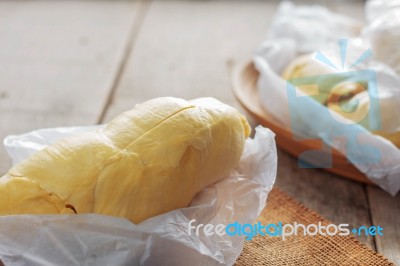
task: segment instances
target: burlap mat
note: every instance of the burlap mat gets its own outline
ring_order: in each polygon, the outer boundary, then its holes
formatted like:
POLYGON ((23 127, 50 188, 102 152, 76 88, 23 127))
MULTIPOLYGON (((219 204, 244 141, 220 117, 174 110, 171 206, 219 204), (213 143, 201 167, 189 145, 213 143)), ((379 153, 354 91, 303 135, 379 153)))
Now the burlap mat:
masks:
MULTIPOLYGON (((336 265, 344 266, 349 265, 377 265, 381 266, 392 265, 385 257, 364 246, 352 236, 305 236, 302 234, 295 236, 291 236, 283 241, 280 237, 262 236, 257 236, 250 241, 246 241, 241 255, 235 265, 271 265, 278 266, 285 265, 289 266, 336 265)), ((330 224, 331 222, 323 218, 316 213, 306 208, 278 189, 274 188, 269 196, 266 207, 258 220, 263 224, 282 222, 283 224, 287 223, 318 224, 319 221, 324 225, 330 224)))

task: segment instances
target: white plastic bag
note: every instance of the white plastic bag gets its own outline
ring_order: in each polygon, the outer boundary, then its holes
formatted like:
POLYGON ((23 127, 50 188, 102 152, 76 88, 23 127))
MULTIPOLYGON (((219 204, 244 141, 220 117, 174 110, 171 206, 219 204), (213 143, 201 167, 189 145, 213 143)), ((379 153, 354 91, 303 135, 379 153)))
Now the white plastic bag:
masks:
POLYGON ((362 27, 362 23, 352 18, 347 17, 337 13, 334 13, 323 7, 318 5, 312 6, 297 6, 291 2, 285 2, 280 4, 275 14, 267 35, 267 39, 280 39, 290 37, 299 52, 306 52, 313 51, 322 47, 339 38, 349 38, 356 37, 359 33, 362 27))
POLYGON ((400 0, 369 0, 366 2, 365 11, 366 17, 368 22, 370 23, 374 20, 383 15, 389 12, 394 9, 400 8, 400 0))
MULTIPOLYGON (((0 257, 6 266, 11 265, 222 265, 232 265, 240 254, 243 247, 244 237, 223 235, 203 236, 188 235, 188 222, 192 219, 196 219, 196 223, 227 224, 236 221, 243 223, 253 223, 264 208, 267 196, 274 183, 277 169, 277 158, 274 135, 270 130, 259 126, 253 139, 248 139, 238 167, 226 178, 198 193, 189 207, 176 210, 154 217, 136 225, 125 219, 94 214, 70 215, 21 215, 0 217, 0 257)), ((23 135, 6 137, 4 143, 15 164, 34 152, 41 149, 59 139, 75 133, 95 129, 91 127, 74 127, 37 130, 23 135)))
MULTIPOLYGON (((258 85, 261 105, 267 112, 272 114, 283 126, 290 128, 296 133, 298 138, 321 139, 330 147, 337 149, 341 153, 371 180, 393 195, 400 191, 400 150, 387 140, 383 138, 372 134, 363 127, 336 114, 310 97, 305 97, 303 92, 289 83, 281 77, 282 71, 291 61, 304 52, 309 52, 308 46, 315 52, 319 48, 321 52, 328 51, 332 54, 332 48, 342 36, 335 34, 328 36, 324 34, 310 37, 311 33, 318 32, 322 29, 332 29, 331 21, 336 21, 343 16, 332 13, 321 7, 296 7, 292 4, 283 3, 280 8, 281 12, 276 16, 269 32, 280 32, 277 21, 287 20, 287 29, 279 34, 279 39, 276 34, 269 35, 266 41, 262 43, 255 53, 253 60, 256 68, 260 74, 258 85), (302 30, 296 30, 299 22, 304 22, 299 14, 312 14, 317 18, 323 15, 329 16, 317 23, 312 18, 302 30), (347 136, 346 142, 337 138, 339 136, 347 136), (289 9, 288 13, 281 13, 286 9, 289 9), (323 46, 316 48, 316 43, 323 46)), ((358 65, 357 70, 370 69, 372 68, 378 84, 378 92, 380 97, 393 107, 390 114, 394 117, 393 124, 386 124, 384 129, 395 130, 400 129, 400 100, 400 78, 389 68, 380 62, 370 61, 358 65)), ((366 47, 368 43, 362 39, 358 38, 349 42, 347 53, 351 59, 357 58, 361 54, 360 50, 366 47)), ((335 58, 329 57, 332 62, 340 63, 341 55, 338 48, 336 52, 339 61, 335 62, 335 58)), ((350 60, 344 65, 350 67, 355 62, 350 60)), ((344 72, 350 70, 343 68, 344 72)))
POLYGON ((369 23, 363 30, 363 36, 370 41, 371 46, 374 52, 374 55, 376 59, 383 62, 391 67, 400 75, 400 49, 399 51, 400 43, 400 0, 389 0, 387 1, 376 0, 367 2, 366 9, 366 13, 369 23))

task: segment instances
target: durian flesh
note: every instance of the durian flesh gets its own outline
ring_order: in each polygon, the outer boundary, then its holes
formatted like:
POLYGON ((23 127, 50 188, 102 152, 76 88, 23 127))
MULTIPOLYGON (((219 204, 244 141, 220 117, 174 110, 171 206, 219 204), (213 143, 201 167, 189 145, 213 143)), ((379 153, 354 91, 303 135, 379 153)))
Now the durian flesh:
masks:
POLYGON ((190 101, 174 98, 157 98, 139 105, 116 117, 103 129, 78 135, 68 138, 48 147, 13 167, 4 177, 0 178, 0 215, 24 214, 93 213, 124 217, 136 223, 156 215, 187 206, 197 192, 227 175, 232 168, 238 163, 246 140, 250 133, 250 128, 245 118, 237 110, 214 99, 207 98, 190 101))
POLYGON ((370 98, 368 92, 368 84, 366 80, 359 79, 345 72, 340 72, 325 65, 314 58, 314 54, 308 54, 300 56, 292 61, 282 73, 282 77, 290 82, 299 78, 307 78, 311 77, 318 83, 317 92, 315 92, 315 84, 300 86, 297 87, 306 94, 312 97, 320 103, 326 106, 331 110, 350 120, 361 125, 375 134, 383 137, 390 141, 400 149, 400 121, 396 109, 397 101, 391 94, 379 89, 379 96, 378 94, 379 106, 379 113, 374 115, 375 119, 374 124, 380 124, 380 130, 376 130, 370 126, 370 122, 367 116, 370 109, 370 98))

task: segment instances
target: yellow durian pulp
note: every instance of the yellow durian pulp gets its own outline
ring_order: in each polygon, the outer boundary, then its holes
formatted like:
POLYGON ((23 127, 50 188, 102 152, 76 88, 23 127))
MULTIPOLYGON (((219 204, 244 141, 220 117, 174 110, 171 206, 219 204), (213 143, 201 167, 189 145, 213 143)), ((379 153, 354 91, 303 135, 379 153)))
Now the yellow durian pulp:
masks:
POLYGON ((400 125, 397 113, 394 111, 397 103, 390 93, 379 91, 379 112, 373 114, 375 125, 380 123, 380 130, 374 130, 371 126, 368 117, 370 110, 370 97, 368 91, 368 81, 358 79, 356 75, 352 76, 345 71, 343 72, 330 68, 314 58, 314 54, 305 54, 294 59, 286 68, 282 73, 282 78, 296 85, 296 81, 302 84, 299 80, 313 81, 315 83, 297 86, 297 88, 331 110, 352 121, 361 125, 375 134, 385 138, 400 148, 400 133, 399 129, 400 125))
POLYGON ((21 163, 16 165, 4 176, 0 179, 0 215, 20 214, 95 213, 129 218, 132 222, 138 223, 150 217, 187 206, 197 192, 226 176, 239 161, 246 139, 250 133, 250 128, 245 118, 235 109, 211 98, 207 98, 190 101, 167 97, 153 99, 137 106, 115 118, 103 129, 76 135, 60 141, 36 153, 21 163))

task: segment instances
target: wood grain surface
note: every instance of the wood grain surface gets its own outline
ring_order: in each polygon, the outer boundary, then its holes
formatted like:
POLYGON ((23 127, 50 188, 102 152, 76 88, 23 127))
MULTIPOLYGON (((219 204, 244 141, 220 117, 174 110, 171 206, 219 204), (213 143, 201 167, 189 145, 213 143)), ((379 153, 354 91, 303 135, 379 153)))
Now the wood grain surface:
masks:
MULTIPOLYGON (((0 138, 38 128, 46 127, 91 124, 108 121, 117 114, 132 107, 137 103, 157 96, 174 96, 188 99, 206 96, 215 97, 229 104, 239 107, 231 92, 232 70, 239 64, 251 58, 254 50, 266 35, 269 24, 277 6, 277 2, 259 1, 0 1, 0 138)), ((384 237, 359 237, 363 243, 386 256, 400 266, 400 195, 393 197, 375 187, 364 185, 315 169, 298 169, 297 160, 282 151, 278 151, 279 159, 277 186, 305 205, 336 223, 348 223, 352 226, 377 225, 384 227, 384 237)), ((328 2, 331 8, 362 19, 363 2, 348 3, 344 1, 328 2)), ((0 172, 5 173, 11 164, 5 151, 0 149, 0 172)))
MULTIPOLYGON (((7 134, 16 134, 39 128, 68 125, 95 124, 105 104, 119 65, 122 59, 124 50, 135 15, 136 4, 132 2, 80 1, 0 1, 0 138, 4 138, 7 134)), ((10 161, 2 148, 0 154, 0 169, 3 173, 10 167, 10 161)))

